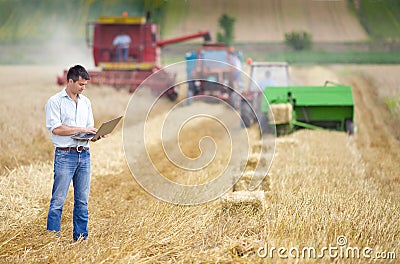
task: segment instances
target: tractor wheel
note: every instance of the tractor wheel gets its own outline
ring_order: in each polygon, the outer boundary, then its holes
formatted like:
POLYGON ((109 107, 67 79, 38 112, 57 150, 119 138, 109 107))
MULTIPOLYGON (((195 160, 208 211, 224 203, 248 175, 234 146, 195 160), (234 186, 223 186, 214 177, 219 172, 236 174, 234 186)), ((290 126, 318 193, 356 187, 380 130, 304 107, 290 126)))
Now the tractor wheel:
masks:
POLYGON ((240 99, 241 99, 239 95, 234 91, 232 91, 230 95, 230 99, 229 102, 232 107, 237 110, 240 108, 240 99))
POLYGON ((178 94, 172 89, 174 88, 172 88, 171 87, 172 91, 168 91, 167 94, 167 98, 168 96, 169 100, 173 102, 176 101, 176 100, 178 96, 178 94))
POLYGON ((245 127, 250 127, 254 119, 254 115, 252 110, 248 103, 244 101, 242 101, 240 108, 240 110, 241 118, 245 127))
POLYGON ((352 120, 350 119, 346 119, 345 122, 345 133, 346 131, 349 135, 353 135, 354 133, 354 125, 352 120))
POLYGON ((269 121, 267 114, 268 113, 261 113, 259 122, 260 124, 260 129, 262 134, 266 134, 270 132, 270 128, 269 121))

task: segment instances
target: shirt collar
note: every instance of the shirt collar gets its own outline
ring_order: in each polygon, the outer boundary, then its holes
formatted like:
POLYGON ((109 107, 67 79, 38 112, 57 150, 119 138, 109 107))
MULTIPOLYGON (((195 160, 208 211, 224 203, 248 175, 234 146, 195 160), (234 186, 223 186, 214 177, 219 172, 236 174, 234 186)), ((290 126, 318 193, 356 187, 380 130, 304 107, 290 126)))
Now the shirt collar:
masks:
MULTIPOLYGON (((71 99, 73 99, 69 97, 66 91, 66 88, 64 88, 61 93, 62 98, 63 97, 67 97, 71 99)), ((77 98, 80 99, 80 95, 78 94, 77 93, 77 98)))

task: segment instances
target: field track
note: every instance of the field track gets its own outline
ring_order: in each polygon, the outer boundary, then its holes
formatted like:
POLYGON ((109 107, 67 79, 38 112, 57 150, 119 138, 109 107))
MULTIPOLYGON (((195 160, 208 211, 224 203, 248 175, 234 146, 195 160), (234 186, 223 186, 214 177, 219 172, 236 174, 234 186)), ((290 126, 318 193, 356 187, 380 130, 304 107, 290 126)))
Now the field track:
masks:
MULTIPOLYGON (((63 214, 61 239, 59 239, 44 231, 52 184, 52 147, 44 127, 44 104, 47 98, 60 89, 53 84, 57 71, 49 67, 21 66, 1 66, 0 79, 4 80, 0 102, 1 112, 1 162, 3 171, 0 177, 0 262, 23 263, 98 263, 105 262, 122 263, 133 262, 146 263, 169 262, 260 262, 255 251, 267 242, 272 246, 292 247, 297 245, 321 247, 334 244, 339 235, 345 235, 351 246, 378 248, 382 251, 395 251, 399 259, 400 181, 400 149, 398 129, 383 103, 384 98, 398 96, 400 90, 399 66, 347 66, 336 65, 327 67, 294 67, 290 71, 298 83, 319 85, 326 79, 352 84, 356 109, 357 134, 352 138, 341 132, 315 131, 302 131, 277 139, 276 153, 271 169, 272 190, 268 196, 268 210, 265 215, 249 215, 240 212, 232 216, 223 215, 218 202, 188 207, 171 205, 159 201, 148 194, 136 184, 125 163, 120 129, 104 141, 91 144, 93 172, 89 207, 90 213, 90 239, 82 243, 72 243, 72 189, 68 195, 63 214), (26 130, 34 131, 26 137, 26 130)), ((97 123, 124 112, 129 96, 123 91, 116 91, 108 87, 90 87, 85 93, 91 98, 97 123)), ((200 128, 182 140, 183 148, 195 155, 200 128)), ((173 176, 174 166, 162 163, 162 168, 173 176)), ((250 141, 257 141, 255 128, 250 128, 250 141)), ((161 110, 149 122, 157 123, 162 114, 161 110)), ((362 263, 366 260, 354 259, 349 262, 362 263)), ((199 124, 212 131, 204 121, 199 124)), ((170 107, 170 102, 164 102, 166 108, 170 107)), ((312 259, 305 262, 318 262, 312 259)))

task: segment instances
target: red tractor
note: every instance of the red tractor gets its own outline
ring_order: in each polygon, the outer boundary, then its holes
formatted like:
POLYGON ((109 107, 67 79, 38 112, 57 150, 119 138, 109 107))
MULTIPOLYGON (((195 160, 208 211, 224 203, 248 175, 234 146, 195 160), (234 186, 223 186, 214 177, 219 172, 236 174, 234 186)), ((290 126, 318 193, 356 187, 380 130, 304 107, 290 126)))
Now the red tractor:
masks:
MULTIPOLYGON (((151 84, 152 89, 159 91, 167 91, 165 94, 172 100, 177 99, 177 94, 174 89, 175 79, 175 75, 162 70, 159 62, 160 60, 161 48, 166 45, 200 37, 203 37, 205 41, 210 41, 210 35, 208 31, 203 31, 171 39, 159 40, 157 24, 150 22, 150 16, 144 17, 129 17, 125 12, 122 16, 110 17, 99 17, 97 21, 88 23, 86 33, 87 44, 92 48, 93 52, 94 64, 101 69, 94 71, 89 71, 91 84, 106 85, 110 85, 116 87, 129 87, 129 92, 134 92, 141 83, 154 72, 159 71, 160 80, 151 84), (115 37, 122 32, 130 37, 131 41, 127 50, 126 58, 123 62, 117 57, 118 53, 116 48, 113 44, 115 37)), ((66 82, 66 70, 63 76, 57 76, 57 83, 63 86, 66 82)))
POLYGON ((205 43, 195 54, 194 52, 186 54, 187 66, 187 73, 189 81, 188 86, 188 96, 204 95, 216 97, 227 102, 236 108, 238 108, 239 98, 233 90, 234 88, 237 92, 240 89, 239 84, 240 86, 241 53, 234 50, 234 48, 226 46, 224 43, 205 43))

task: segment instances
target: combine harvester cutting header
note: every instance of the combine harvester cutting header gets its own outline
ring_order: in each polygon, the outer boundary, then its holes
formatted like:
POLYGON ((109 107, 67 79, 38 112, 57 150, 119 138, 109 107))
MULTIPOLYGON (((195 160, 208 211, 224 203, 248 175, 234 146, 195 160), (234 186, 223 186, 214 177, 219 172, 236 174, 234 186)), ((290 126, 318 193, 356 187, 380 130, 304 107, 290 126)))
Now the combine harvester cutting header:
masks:
MULTIPOLYGON (((91 78, 90 83, 100 85, 110 85, 116 87, 129 87, 129 92, 134 92, 137 87, 148 77, 154 72, 161 69, 160 63, 161 48, 167 45, 201 37, 207 42, 211 39, 209 31, 203 31, 175 38, 163 40, 159 40, 159 36, 157 24, 150 22, 150 16, 148 12, 147 17, 129 17, 125 11, 122 16, 108 17, 99 17, 97 22, 88 22, 86 30, 86 38, 88 46, 92 48, 93 52, 94 64, 101 69, 89 72, 91 78), (117 52, 113 44, 114 37, 122 33, 127 34, 131 40, 128 52, 128 58, 124 61, 118 61, 117 52)), ((159 91, 168 88, 166 94, 170 100, 176 100, 177 94, 172 85, 176 83, 174 74, 163 71, 158 76, 165 76, 156 83, 152 84, 152 88, 159 91)), ((66 82, 66 70, 63 76, 57 76, 57 83, 63 86, 66 82)))

